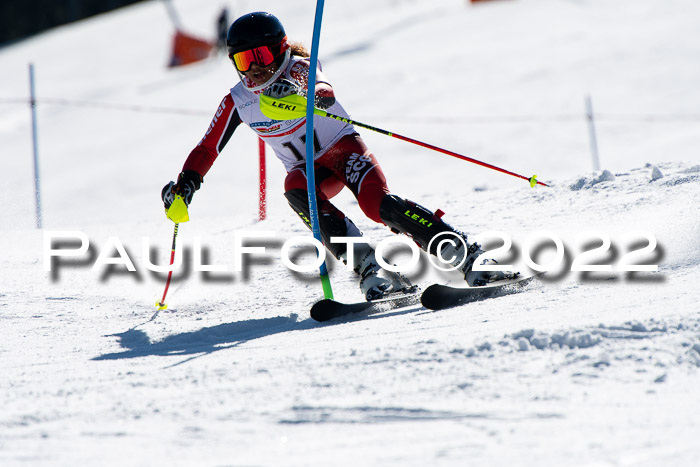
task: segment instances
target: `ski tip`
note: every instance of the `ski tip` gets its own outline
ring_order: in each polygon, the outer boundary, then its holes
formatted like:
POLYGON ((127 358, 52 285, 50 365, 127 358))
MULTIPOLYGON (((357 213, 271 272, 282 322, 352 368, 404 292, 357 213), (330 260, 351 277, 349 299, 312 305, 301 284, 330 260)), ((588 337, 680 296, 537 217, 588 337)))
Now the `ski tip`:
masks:
POLYGON ((420 300, 422 306, 428 309, 432 310, 439 309, 439 302, 441 293, 440 293, 443 286, 439 284, 433 284, 429 286, 422 292, 420 300))
POLYGON ((310 315, 313 320, 320 322, 324 322, 329 320, 333 318, 333 315, 327 312, 327 307, 335 301, 332 299, 327 298, 319 301, 315 303, 312 307, 310 311, 310 315))
POLYGON ((158 301, 156 301, 155 305, 157 310, 160 311, 164 310, 168 308, 168 305, 165 303, 158 301))

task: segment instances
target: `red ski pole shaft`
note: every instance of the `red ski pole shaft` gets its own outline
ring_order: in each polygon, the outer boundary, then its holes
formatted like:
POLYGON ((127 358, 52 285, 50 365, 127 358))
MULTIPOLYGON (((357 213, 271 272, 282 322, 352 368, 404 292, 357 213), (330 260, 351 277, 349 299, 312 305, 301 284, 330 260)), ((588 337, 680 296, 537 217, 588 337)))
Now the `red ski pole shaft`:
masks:
MULTIPOLYGON (((537 180, 535 174, 531 177, 527 177, 496 166, 426 143, 344 117, 332 114, 324 110, 318 108, 314 108, 314 114, 324 117, 330 118, 389 136, 433 150, 463 160, 509 175, 528 181, 532 187, 537 185, 550 186, 537 180)), ((308 103, 305 97, 298 94, 293 94, 280 98, 273 98, 269 96, 260 95, 260 109, 266 116, 273 119, 286 120, 304 117, 306 115, 304 110, 308 103)))
MULTIPOLYGON (((528 177, 512 172, 494 165, 471 158, 442 148, 407 137, 389 132, 389 135, 402 140, 408 142, 457 158, 506 174, 528 181, 532 181, 532 179, 528 177)), ((544 186, 549 186, 541 181, 536 181, 537 184, 544 186)))
POLYGON ((165 303, 165 300, 169 287, 172 277, 174 260, 176 252, 176 240, 178 232, 179 227, 179 223, 175 223, 172 244, 170 262, 170 270, 167 279, 164 292, 161 300, 155 304, 160 309, 164 309, 168 307, 165 303))
POLYGON ((442 153, 463 160, 506 174, 528 181, 534 186, 535 183, 544 186, 548 185, 535 179, 535 176, 531 177, 527 177, 507 170, 448 150, 401 135, 391 132, 359 122, 322 111, 319 113, 324 116, 348 123, 386 135, 442 153))

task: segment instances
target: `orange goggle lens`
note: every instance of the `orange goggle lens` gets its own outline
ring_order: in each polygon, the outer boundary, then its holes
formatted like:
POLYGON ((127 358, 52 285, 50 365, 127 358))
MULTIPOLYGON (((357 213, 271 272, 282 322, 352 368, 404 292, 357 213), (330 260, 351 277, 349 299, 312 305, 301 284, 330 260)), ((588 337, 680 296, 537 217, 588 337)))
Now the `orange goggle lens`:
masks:
POLYGON ((253 63, 257 64, 258 66, 265 67, 271 65, 274 61, 275 57, 270 47, 268 46, 262 46, 234 54, 231 58, 237 70, 241 72, 245 72, 249 71, 253 63))

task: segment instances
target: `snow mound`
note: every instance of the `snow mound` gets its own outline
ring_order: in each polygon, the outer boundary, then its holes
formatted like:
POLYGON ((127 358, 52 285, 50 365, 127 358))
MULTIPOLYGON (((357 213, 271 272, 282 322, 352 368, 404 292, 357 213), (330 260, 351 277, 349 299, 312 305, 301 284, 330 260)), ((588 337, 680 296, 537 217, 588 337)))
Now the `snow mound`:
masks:
POLYGON ((551 370, 558 371, 568 367, 577 377, 582 369, 608 367, 619 365, 629 371, 632 366, 637 373, 653 373, 663 370, 667 372, 672 368, 700 367, 700 318, 689 318, 682 321, 673 322, 664 320, 652 319, 644 321, 628 322, 618 325, 606 325, 602 324, 592 327, 570 328, 559 331, 548 331, 531 328, 508 334, 496 343, 485 341, 466 349, 452 349, 451 353, 473 358, 503 359, 504 355, 521 353, 544 352, 547 356, 541 355, 533 358, 548 359, 551 370))

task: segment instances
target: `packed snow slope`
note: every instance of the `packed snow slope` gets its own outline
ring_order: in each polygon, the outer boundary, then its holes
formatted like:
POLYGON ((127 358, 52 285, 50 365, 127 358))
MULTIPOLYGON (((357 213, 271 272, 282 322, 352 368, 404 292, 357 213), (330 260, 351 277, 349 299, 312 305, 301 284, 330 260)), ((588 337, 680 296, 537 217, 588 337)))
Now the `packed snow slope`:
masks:
MULTIPOLYGON (((700 321, 696 281, 700 270, 700 90, 700 4, 690 0, 503 0, 474 5, 455 0, 439 1, 327 2, 319 51, 324 70, 352 118, 539 179, 552 186, 531 189, 526 182, 372 132, 360 132, 381 162, 393 192, 445 213, 447 221, 475 236, 496 230, 513 240, 512 249, 499 257, 531 275, 527 257, 553 270, 520 293, 434 313, 419 306, 319 325, 308 317, 309 306, 322 296, 316 273, 292 273, 280 260, 285 240, 309 234, 282 197, 283 168, 268 157, 268 220, 257 222, 258 143, 250 130, 239 129, 197 193, 178 238, 190 266, 177 272, 168 294, 169 309, 156 313, 153 303, 163 294, 165 274, 150 272, 147 264, 168 264, 173 224, 164 217, 159 190, 178 173, 188 153, 204 133, 219 101, 238 79, 224 55, 181 69, 167 69, 173 30, 162 2, 147 2, 57 29, 0 50, 0 202, 0 407, 0 464, 4 466, 145 465, 697 465, 700 411, 700 321), (27 63, 36 66, 43 229, 36 229, 27 63), (601 170, 593 171, 584 108, 586 94, 594 103, 601 170), (48 248, 77 249, 77 232, 89 239, 89 250, 75 258, 47 259, 48 248), (248 246, 265 247, 234 271, 242 234, 254 236, 248 246), (228 271, 196 272, 191 266, 200 252, 202 262, 228 271), (45 242, 52 231, 74 236, 63 242, 45 242), (575 272, 579 265, 610 266, 607 271, 575 272), (657 271, 624 271, 631 265, 658 266, 657 271)), ((257 9, 271 11, 283 21, 291 38, 310 43, 315 3, 272 0, 230 4, 234 16, 257 9)), ((174 0, 187 31, 211 38, 221 1, 174 0)), ((375 244, 390 236, 386 228, 364 219, 353 197, 344 192, 335 200, 375 244)), ((336 299, 361 300, 355 277, 341 263, 329 262, 336 299)), ((457 278, 437 273, 424 256, 408 276, 420 286, 457 278)), ((308 249, 292 249, 299 264, 312 260, 308 249)), ((409 253, 399 249, 392 259, 401 264, 409 253)))

